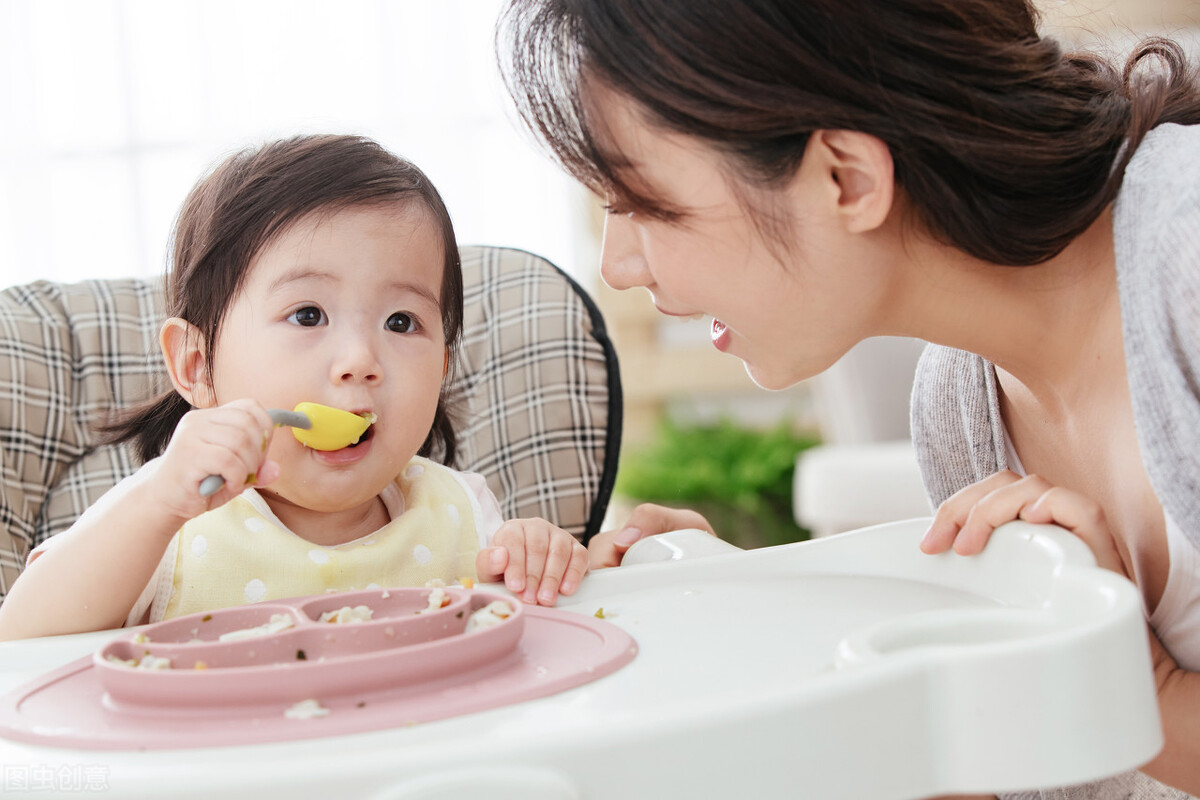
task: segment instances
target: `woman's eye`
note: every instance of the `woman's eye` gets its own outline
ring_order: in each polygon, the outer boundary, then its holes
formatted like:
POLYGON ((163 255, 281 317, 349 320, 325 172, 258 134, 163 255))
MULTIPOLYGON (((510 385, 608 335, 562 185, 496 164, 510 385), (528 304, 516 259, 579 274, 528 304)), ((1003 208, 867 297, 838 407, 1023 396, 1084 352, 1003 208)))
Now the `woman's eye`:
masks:
POLYGON ((409 333, 415 331, 418 327, 416 319, 410 314, 403 312, 396 312, 389 317, 386 324, 388 330, 399 333, 409 333))
POLYGON ((313 306, 306 306, 295 311, 287 318, 300 326, 313 327, 321 325, 324 321, 324 314, 320 308, 313 306))

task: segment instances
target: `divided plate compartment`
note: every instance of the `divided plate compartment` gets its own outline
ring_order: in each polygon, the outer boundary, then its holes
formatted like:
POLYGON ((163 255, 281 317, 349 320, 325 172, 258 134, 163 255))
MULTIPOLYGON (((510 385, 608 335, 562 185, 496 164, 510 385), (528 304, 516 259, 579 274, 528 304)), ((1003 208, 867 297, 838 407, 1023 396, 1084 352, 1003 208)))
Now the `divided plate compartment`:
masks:
POLYGON ((630 662, 639 650, 632 637, 618 626, 574 612, 525 605, 501 591, 455 588, 390 588, 294 598, 189 615, 125 633, 93 652, 0 696, 0 737, 44 746, 109 750, 138 750, 228 746, 333 736, 426 723, 551 695, 600 679, 630 662), (322 614, 360 606, 371 609, 369 621, 322 622, 322 614), (500 620, 484 610, 497 601, 509 610, 500 620), (492 624, 470 625, 476 612, 492 624), (444 604, 430 600, 440 590, 444 604))
POLYGON ((361 591, 228 608, 174 619, 122 636, 95 653, 93 663, 111 706, 205 708, 212 706, 293 702, 300 697, 325 698, 411 684, 468 671, 501 659, 515 648, 524 630, 525 617, 520 603, 497 593, 450 587, 438 590, 411 588, 361 591), (499 624, 464 634, 470 615, 497 600, 510 608, 510 616, 499 624), (321 622, 321 614, 362 606, 371 610, 369 621, 321 622), (126 662, 165 660, 167 668, 138 668, 126 662), (446 605, 430 610, 429 597, 434 590, 443 592, 446 605))

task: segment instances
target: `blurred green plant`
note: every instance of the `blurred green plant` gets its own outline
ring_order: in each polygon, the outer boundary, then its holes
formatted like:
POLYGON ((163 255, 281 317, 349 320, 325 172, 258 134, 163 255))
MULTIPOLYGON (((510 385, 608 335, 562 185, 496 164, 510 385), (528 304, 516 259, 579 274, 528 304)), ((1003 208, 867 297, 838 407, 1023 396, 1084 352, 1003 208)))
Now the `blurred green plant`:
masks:
POLYGON ((652 441, 623 455, 615 486, 615 492, 626 500, 692 508, 706 516, 720 537, 746 549, 787 543, 807 539, 811 533, 795 523, 792 511, 793 476, 797 454, 819 442, 819 437, 796 432, 788 421, 766 430, 754 429, 725 420, 713 425, 683 426, 664 418, 652 441))

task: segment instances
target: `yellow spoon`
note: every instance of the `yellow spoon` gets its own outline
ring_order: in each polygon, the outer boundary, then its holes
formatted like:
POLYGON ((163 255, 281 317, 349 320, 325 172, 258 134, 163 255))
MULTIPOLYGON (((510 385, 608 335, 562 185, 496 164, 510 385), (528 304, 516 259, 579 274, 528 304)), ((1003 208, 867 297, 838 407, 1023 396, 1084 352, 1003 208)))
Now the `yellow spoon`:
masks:
POLYGON ((295 412, 302 414, 311 421, 311 426, 308 430, 293 426, 293 433, 296 439, 306 446, 316 450, 329 451, 341 449, 355 443, 376 420, 376 415, 372 413, 361 415, 340 409, 309 402, 301 402, 294 408, 295 412))
MULTIPOLYGON (((291 411, 280 409, 269 409, 268 414, 276 426, 290 426, 295 436, 302 444, 317 450, 338 450, 356 442, 376 419, 376 414, 359 415, 344 410, 308 402, 301 402, 291 411)), ((206 497, 215 494, 225 483, 220 475, 210 475, 201 482, 200 495, 206 497)))

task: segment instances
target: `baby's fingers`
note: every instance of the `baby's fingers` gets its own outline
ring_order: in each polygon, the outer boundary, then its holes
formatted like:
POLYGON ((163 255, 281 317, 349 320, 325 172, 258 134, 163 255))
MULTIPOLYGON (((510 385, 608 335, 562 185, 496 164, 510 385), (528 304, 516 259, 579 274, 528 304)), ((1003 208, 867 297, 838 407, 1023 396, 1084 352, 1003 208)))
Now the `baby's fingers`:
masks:
POLYGON ((482 582, 498 582, 504 575, 508 562, 508 551, 503 547, 490 547, 479 550, 476 560, 476 572, 478 579, 482 582))
POLYGON ((590 569, 590 561, 589 550, 572 538, 571 549, 571 557, 559 588, 559 592, 564 595, 572 595, 579 587, 583 578, 590 569))
POLYGON ((502 570, 503 580, 507 589, 515 594, 519 594, 527 588, 525 534, 520 520, 507 522, 498 529, 492 539, 493 549, 500 548, 505 549, 506 563, 502 570))
POLYGON ((556 528, 549 531, 549 548, 542 570, 542 576, 535 600, 542 605, 551 606, 555 604, 560 591, 565 594, 573 593, 578 586, 587 565, 587 550, 565 531, 556 528))

